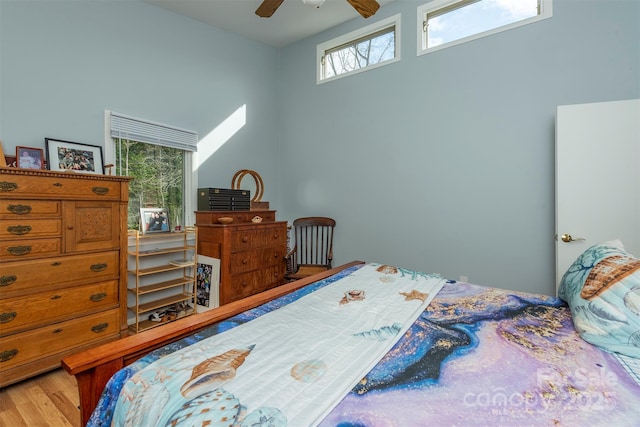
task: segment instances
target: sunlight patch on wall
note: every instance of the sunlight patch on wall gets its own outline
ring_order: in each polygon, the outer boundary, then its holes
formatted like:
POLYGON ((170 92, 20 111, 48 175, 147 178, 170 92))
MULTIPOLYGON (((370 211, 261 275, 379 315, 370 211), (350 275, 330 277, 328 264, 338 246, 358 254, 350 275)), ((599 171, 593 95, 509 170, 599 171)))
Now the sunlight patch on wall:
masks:
POLYGON ((196 167, 198 168, 205 162, 221 147, 233 137, 246 123, 246 104, 240 107, 209 133, 198 142, 198 151, 197 153, 198 159, 196 167))

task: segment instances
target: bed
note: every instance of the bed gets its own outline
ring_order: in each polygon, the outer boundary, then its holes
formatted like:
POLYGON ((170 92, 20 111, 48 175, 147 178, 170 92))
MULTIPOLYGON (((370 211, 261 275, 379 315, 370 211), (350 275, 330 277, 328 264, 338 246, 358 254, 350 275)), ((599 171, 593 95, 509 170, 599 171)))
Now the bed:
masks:
POLYGON ((363 426, 481 425, 504 426, 551 425, 598 425, 637 426, 640 422, 640 365, 635 355, 638 317, 640 280, 640 264, 616 242, 608 242, 588 249, 566 273, 559 298, 504 290, 460 282, 391 265, 356 261, 174 323, 63 359, 63 367, 78 380, 83 424, 98 425, 363 426), (574 300, 584 288, 589 288, 590 296, 574 300), (347 322, 336 320, 348 312, 353 316, 347 322), (617 271, 608 264, 615 258, 617 271))

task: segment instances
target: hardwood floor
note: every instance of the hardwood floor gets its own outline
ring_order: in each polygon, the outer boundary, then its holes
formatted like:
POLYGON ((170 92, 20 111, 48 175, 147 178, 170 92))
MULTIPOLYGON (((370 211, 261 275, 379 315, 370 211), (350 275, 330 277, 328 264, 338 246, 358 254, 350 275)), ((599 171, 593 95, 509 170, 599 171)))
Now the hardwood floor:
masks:
POLYGON ((62 369, 58 369, 7 387, 0 390, 0 426, 23 427, 80 427, 79 396, 75 377, 69 375, 62 369))

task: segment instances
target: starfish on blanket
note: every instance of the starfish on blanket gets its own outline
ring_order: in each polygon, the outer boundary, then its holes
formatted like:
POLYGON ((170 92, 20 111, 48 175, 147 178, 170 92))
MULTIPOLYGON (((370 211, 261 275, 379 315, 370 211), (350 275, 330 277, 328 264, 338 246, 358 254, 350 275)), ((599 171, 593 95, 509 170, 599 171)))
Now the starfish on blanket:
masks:
POLYGON ((414 289, 410 292, 400 292, 401 295, 405 296, 405 301, 416 300, 421 300, 423 303, 429 295, 426 293, 422 293, 414 289))

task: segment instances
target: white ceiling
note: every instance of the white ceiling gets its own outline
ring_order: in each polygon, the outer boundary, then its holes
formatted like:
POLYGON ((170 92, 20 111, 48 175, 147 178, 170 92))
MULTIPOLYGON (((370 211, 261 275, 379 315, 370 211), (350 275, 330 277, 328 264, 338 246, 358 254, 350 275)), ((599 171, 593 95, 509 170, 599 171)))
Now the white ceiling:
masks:
MULTIPOLYGON (((301 0, 285 0, 271 18, 261 18, 254 14, 262 0, 143 0, 146 2, 174 12, 237 34, 277 47, 282 47, 345 22, 356 18, 361 19, 364 24, 376 16, 366 20, 357 13, 346 0, 328 0, 319 8, 314 8, 303 4, 301 0)), ((396 0, 377 0, 381 7, 396 0)))

